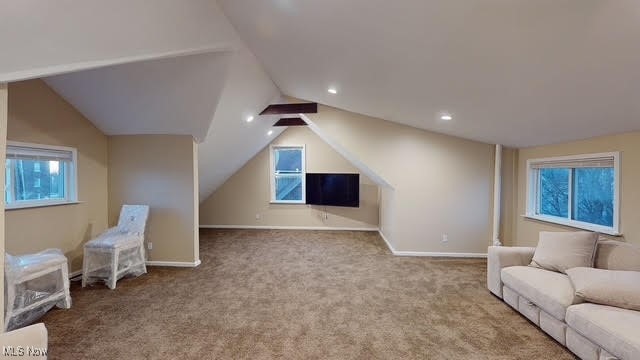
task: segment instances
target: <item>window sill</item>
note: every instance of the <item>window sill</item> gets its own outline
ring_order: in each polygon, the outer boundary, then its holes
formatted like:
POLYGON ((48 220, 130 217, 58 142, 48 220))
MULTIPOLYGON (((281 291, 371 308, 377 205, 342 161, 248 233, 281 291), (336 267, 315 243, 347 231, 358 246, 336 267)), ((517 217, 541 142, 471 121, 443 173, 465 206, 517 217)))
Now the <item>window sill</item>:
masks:
POLYGON ((275 205, 280 204, 289 205, 293 204, 302 205, 306 205, 306 201, 296 201, 292 200, 288 201, 272 201, 274 200, 270 201, 270 204, 274 204, 275 205))
POLYGON ((27 204, 16 206, 9 206, 5 205, 5 211, 19 210, 23 209, 27 209, 47 207, 61 206, 70 205, 75 205, 83 203, 84 202, 78 201, 66 201, 62 202, 49 203, 43 204, 44 203, 33 204, 27 204))
POLYGON ((614 236, 622 236, 623 234, 610 227, 603 226, 572 220, 556 217, 551 216, 539 215, 526 214, 521 216, 525 218, 531 219, 544 222, 552 223, 575 228, 585 230, 601 233, 614 236))

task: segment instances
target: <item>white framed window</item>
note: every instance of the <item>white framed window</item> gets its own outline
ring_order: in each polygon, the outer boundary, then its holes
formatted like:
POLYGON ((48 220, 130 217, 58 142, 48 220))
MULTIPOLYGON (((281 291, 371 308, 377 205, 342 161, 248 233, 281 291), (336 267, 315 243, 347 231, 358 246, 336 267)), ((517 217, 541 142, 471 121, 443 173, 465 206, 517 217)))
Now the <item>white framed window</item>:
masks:
POLYGON ((530 218, 612 235, 620 235, 620 193, 620 152, 604 153, 527 160, 527 203, 526 216, 530 218))
POLYGON ((272 145, 270 148, 270 176, 271 198, 271 203, 287 203, 304 204, 306 195, 305 145, 289 146, 272 145))
POLYGON ((5 200, 7 209, 35 207, 77 202, 77 152, 75 148, 8 141, 5 166, 5 200))

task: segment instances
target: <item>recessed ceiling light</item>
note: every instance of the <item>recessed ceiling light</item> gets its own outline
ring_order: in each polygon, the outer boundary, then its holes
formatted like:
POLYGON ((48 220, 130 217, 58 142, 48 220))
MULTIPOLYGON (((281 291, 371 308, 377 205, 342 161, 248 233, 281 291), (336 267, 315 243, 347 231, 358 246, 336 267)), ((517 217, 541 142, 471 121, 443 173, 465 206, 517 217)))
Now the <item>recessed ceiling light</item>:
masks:
POLYGON ((445 121, 449 121, 453 119, 452 115, 447 113, 444 113, 440 115, 440 119, 445 121))
POLYGON ((332 87, 327 90, 327 91, 332 94, 337 94, 337 89, 332 87))
POLYGON ((273 134, 273 130, 269 130, 267 133, 268 136, 269 134, 269 136, 273 134))
POLYGON ((246 118, 246 122, 252 122, 254 120, 254 116, 251 115, 246 118))

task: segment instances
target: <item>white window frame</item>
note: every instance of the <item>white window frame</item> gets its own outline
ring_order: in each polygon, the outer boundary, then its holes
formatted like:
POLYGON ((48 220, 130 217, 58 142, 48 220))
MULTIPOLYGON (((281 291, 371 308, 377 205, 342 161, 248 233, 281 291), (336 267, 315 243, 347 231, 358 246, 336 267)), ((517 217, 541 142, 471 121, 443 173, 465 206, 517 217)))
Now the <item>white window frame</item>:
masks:
MULTIPOLYGON (((77 149, 72 147, 58 146, 32 143, 12 141, 7 141, 7 146, 31 148, 39 150, 44 150, 63 151, 70 152, 72 159, 65 174, 65 199, 49 199, 27 200, 23 200, 5 204, 5 209, 9 210, 39 207, 54 206, 78 203, 77 156, 77 149)), ((3 194, 2 201, 6 203, 5 194, 3 194)), ((9 153, 7 153, 7 159, 11 159, 9 153)), ((9 185, 5 183, 5 188, 9 185)))
POLYGON ((620 152, 609 152, 605 153, 585 154, 578 155, 531 159, 527 160, 526 189, 526 218, 597 232, 617 236, 622 235, 620 221, 620 152), (532 168, 532 165, 541 162, 547 162, 551 163, 555 162, 578 161, 587 159, 604 158, 608 158, 613 157, 614 180, 613 209, 613 227, 605 226, 571 219, 573 208, 572 203, 573 191, 572 186, 573 180, 569 178, 569 201, 568 218, 539 214, 539 170, 532 168))
POLYGON ((306 152, 305 145, 270 145, 270 172, 269 176, 270 180, 270 203, 277 204, 306 204, 306 152), (275 177, 276 173, 275 168, 275 158, 274 154, 276 149, 301 149, 301 162, 302 170, 301 174, 302 178, 302 200, 276 200, 276 190, 275 186, 276 184, 275 177))

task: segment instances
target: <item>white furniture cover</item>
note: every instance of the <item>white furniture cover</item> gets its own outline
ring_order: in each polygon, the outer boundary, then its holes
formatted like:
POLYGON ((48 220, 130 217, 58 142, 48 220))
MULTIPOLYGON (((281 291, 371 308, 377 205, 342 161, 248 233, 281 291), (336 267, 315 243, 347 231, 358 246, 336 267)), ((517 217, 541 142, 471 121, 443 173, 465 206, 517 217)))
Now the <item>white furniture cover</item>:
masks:
POLYGON ((68 264, 67 259, 60 249, 49 249, 39 253, 16 256, 5 254, 5 330, 13 330, 31 324, 42 316, 53 307, 71 308, 71 299, 69 289, 68 264))
POLYGON ((94 239, 85 244, 84 251, 82 286, 98 281, 104 281, 110 289, 115 289, 117 280, 125 276, 139 276, 147 272, 145 263, 146 259, 144 243, 145 230, 150 207, 146 205, 123 205, 117 226, 109 229, 94 239))

